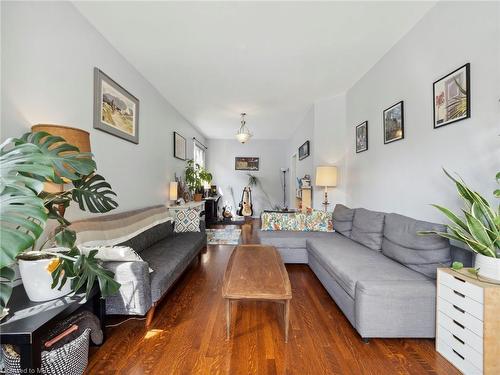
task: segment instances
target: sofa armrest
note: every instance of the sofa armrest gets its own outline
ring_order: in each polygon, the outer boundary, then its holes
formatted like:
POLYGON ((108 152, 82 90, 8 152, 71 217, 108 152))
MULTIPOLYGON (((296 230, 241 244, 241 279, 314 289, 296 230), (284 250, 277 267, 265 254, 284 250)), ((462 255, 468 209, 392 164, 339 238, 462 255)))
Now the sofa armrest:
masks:
POLYGON ((355 295, 355 318, 356 328, 362 337, 366 338, 377 337, 435 337, 435 308, 436 290, 435 281, 430 280, 398 281, 357 281, 355 295))
POLYGON ((104 267, 115 273, 115 280, 121 284, 119 291, 115 294, 106 298, 106 314, 133 315, 145 315, 152 305, 150 280, 148 263, 144 261, 135 261, 133 262, 105 262, 104 267))
POLYGON ((206 225, 206 221, 202 218, 200 218, 200 231, 201 233, 205 233, 206 225))

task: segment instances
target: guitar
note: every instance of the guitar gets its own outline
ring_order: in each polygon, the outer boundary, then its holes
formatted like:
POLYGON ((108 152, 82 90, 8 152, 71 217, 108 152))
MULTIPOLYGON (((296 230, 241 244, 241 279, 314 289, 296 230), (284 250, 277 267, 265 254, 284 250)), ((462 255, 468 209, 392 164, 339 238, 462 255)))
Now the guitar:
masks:
POLYGON ((253 215, 253 207, 252 202, 251 191, 250 187, 245 187, 242 192, 242 196, 237 214, 240 216, 249 217, 253 215))

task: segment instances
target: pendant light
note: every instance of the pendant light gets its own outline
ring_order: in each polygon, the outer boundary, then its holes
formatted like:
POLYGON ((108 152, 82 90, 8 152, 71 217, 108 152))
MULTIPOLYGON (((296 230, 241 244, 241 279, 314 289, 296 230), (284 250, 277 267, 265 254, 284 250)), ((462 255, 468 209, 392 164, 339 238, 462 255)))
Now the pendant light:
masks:
POLYGON ((247 126, 246 127, 246 123, 245 119, 246 113, 241 113, 241 125, 237 133, 236 132, 236 137, 239 142, 243 144, 249 141, 252 136, 247 126))

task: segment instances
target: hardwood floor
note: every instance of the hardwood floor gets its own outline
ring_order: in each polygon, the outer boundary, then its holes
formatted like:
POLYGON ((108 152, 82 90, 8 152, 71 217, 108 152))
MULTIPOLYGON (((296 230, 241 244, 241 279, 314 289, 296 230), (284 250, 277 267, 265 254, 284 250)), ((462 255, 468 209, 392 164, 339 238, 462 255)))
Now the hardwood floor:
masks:
MULTIPOLYGON (((152 324, 147 331, 143 321, 130 321, 107 331, 108 337, 106 343, 100 348, 92 348, 87 374, 326 374, 458 374, 459 372, 434 350, 434 340, 422 339, 372 339, 367 345, 363 342, 307 265, 287 265, 293 296, 291 300, 289 342, 285 345, 282 319, 282 309, 276 303, 256 302, 237 303, 233 307, 230 341, 225 339, 225 308, 221 293, 222 279, 227 262, 234 246, 210 245, 202 256, 201 262, 193 266, 158 307, 152 324)), ((243 243, 255 243, 258 220, 242 225, 243 243)))

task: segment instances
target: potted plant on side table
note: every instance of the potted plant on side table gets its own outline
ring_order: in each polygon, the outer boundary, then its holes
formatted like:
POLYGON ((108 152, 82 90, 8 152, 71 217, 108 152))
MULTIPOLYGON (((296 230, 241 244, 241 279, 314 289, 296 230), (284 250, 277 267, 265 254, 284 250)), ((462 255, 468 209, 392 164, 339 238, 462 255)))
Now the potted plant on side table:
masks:
POLYGON ((204 183, 209 184, 212 180, 212 174, 193 160, 188 160, 187 165, 185 171, 185 177, 186 183, 190 191, 193 195, 193 201, 201 201, 203 196, 204 183))
POLYGON ((80 153, 78 148, 69 144, 62 138, 43 132, 25 133, 21 138, 9 138, 0 147, 0 235, 1 239, 0 248, 0 311, 3 317, 8 313, 7 305, 12 291, 11 282, 15 273, 13 267, 18 259, 24 285, 29 297, 37 301, 56 298, 70 291, 78 292, 84 286, 88 295, 97 279, 103 297, 116 293, 120 286, 114 279, 114 274, 102 267, 96 256, 98 250, 92 250, 85 256, 75 245, 76 233, 68 228, 71 223, 63 217, 63 210, 73 202, 78 203, 80 209, 95 213, 105 213, 117 207, 117 203, 112 199, 115 194, 103 177, 95 173, 97 166, 90 153, 80 153), (48 219, 56 220, 58 225, 51 236, 40 246, 38 251, 30 251, 44 231, 48 219), (67 184, 68 188, 54 193, 44 192, 44 183, 67 184), (46 282, 36 284, 33 289, 30 284, 37 281, 37 271, 46 282), (45 248, 53 243, 58 247, 45 248))
MULTIPOLYGON (((500 207, 495 207, 479 194, 468 187, 463 180, 454 178, 445 170, 446 175, 454 182, 460 196, 465 201, 465 207, 463 210, 464 217, 457 215, 447 208, 434 204, 433 206, 440 210, 452 223, 447 225, 448 231, 447 233, 431 231, 421 232, 421 234, 436 234, 446 238, 458 241, 465 244, 476 254, 475 259, 475 268, 478 275, 496 281, 500 281, 500 207)), ((458 262, 454 262, 452 268, 459 269, 464 266, 458 262)), ((500 188, 494 191, 495 198, 500 198, 500 188)), ((497 183, 500 181, 500 171, 496 176, 497 183)))

